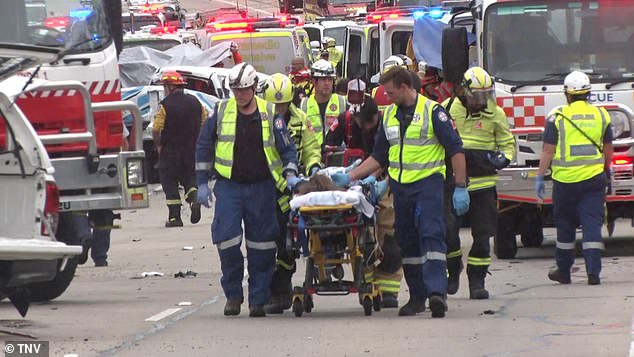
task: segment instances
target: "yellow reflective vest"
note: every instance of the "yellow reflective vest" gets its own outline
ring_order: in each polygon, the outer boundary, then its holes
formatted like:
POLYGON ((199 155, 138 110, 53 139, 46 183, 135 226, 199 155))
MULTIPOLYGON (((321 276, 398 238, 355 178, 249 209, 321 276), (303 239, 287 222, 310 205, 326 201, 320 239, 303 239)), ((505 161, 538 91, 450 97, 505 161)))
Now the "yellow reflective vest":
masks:
POLYGON ((432 117, 433 108, 437 103, 418 94, 414 115, 412 120, 405 132, 404 137, 401 137, 399 121, 396 117, 397 106, 393 104, 386 109, 386 113, 383 123, 385 134, 389 143, 388 162, 389 160, 388 174, 394 180, 400 183, 413 183, 437 173, 445 174, 445 149, 439 142, 434 133, 432 117))
POLYGON ((321 165, 321 148, 318 142, 313 128, 307 118, 306 114, 300 110, 293 104, 290 103, 289 109, 291 114, 289 122, 287 124, 291 136, 297 148, 298 158, 298 162, 302 164, 307 176, 310 174, 309 170, 315 165, 321 165))
POLYGON ((344 97, 333 93, 327 105, 325 113, 325 122, 322 122, 319 106, 314 95, 303 99, 300 105, 302 111, 306 114, 308 119, 313 127, 317 141, 320 146, 323 144, 325 135, 329 125, 333 123, 341 113, 343 113, 346 109, 346 101, 344 97))
MULTIPOLYGON (((234 97, 226 100, 222 100, 218 105, 217 120, 217 138, 215 152, 216 156, 215 159, 214 168, 217 174, 227 179, 231 179, 234 151, 234 144, 236 137, 237 111, 237 103, 234 97)), ((275 142, 273 122, 274 118, 274 105, 256 96, 255 99, 257 103, 258 110, 262 119, 262 128, 263 148, 272 177, 279 192, 284 192, 287 185, 286 181, 282 175, 283 170, 281 159, 276 147, 275 142)))
POLYGON ((585 101, 576 101, 561 108, 548 118, 554 122, 558 132, 558 141, 552 163, 552 178, 558 182, 567 183, 574 183, 583 181, 598 175, 604 171, 604 158, 602 152, 604 134, 610 122, 610 117, 605 108, 599 108, 585 101), (580 129, 596 143, 601 146, 601 151, 585 136, 578 130, 580 129), (579 129, 574 127, 569 120, 573 122, 579 129))
MULTIPOLYGON (((515 139, 509 128, 507 118, 502 108, 491 102, 485 110, 474 115, 468 112, 464 105, 456 97, 448 111, 451 117, 454 121, 458 132, 462 140, 464 150, 482 150, 493 151, 500 150, 510 160, 514 159, 515 151, 515 139)), ((468 190, 473 191, 493 187, 497 184, 497 175, 489 175, 485 176, 469 177, 469 183, 468 190)), ((442 103, 445 109, 451 99, 449 98, 442 103)))

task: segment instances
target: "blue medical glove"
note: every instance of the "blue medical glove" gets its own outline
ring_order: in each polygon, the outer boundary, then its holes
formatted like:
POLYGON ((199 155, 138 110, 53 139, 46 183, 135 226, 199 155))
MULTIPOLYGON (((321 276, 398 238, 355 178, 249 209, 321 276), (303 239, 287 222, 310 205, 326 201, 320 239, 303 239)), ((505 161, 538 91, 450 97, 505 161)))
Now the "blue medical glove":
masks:
POLYGON ((457 216, 461 216, 467 212, 469 208, 470 200, 467 188, 465 187, 455 187, 453 195, 453 205, 457 216))
POLYGON ((487 157, 488 159, 494 167, 498 170, 500 170, 506 167, 510 164, 510 160, 506 157, 504 153, 500 151, 496 151, 495 153, 487 153, 487 157))
POLYGON ((311 177, 315 175, 320 169, 320 167, 316 165, 314 166, 310 169, 310 175, 311 177))
POLYGON ((369 176, 362 180, 362 184, 366 185, 371 184, 375 184, 376 182, 376 177, 372 175, 369 176))
POLYGON ((198 186, 197 195, 197 202, 204 206, 208 208, 210 207, 210 202, 212 202, 212 197, 211 192, 207 184, 202 184, 198 186))
POLYGON ((337 186, 341 187, 345 187, 349 186, 350 182, 350 178, 349 174, 345 173, 336 173, 331 175, 331 179, 337 186))
POLYGON ((539 174, 536 178, 535 186, 535 190, 538 198, 542 200, 544 199, 545 191, 545 187, 544 176, 539 174))
POLYGON ((293 191, 296 186, 300 181, 301 183, 301 179, 296 176, 297 175, 289 174, 286 178, 287 182, 287 186, 290 191, 293 191))
POLYGON ((346 173, 350 172, 350 171, 358 166, 362 163, 362 160, 360 159, 356 159, 352 164, 344 168, 344 170, 346 173))
POLYGON ((386 177, 386 179, 377 182, 375 186, 376 188, 375 195, 376 193, 376 201, 380 201, 383 196, 386 192, 388 188, 388 181, 389 181, 386 177))

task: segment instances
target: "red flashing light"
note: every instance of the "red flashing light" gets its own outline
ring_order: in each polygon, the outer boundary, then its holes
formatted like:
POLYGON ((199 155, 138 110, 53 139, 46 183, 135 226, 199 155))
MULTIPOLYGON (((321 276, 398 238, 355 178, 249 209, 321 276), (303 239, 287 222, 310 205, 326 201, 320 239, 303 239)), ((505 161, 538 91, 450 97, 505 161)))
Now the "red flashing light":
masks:
POLYGON ((150 29, 150 33, 153 34, 157 34, 176 33, 177 31, 177 27, 175 26, 166 26, 162 27, 155 27, 150 29))
POLYGON ((45 19, 44 24, 46 27, 51 28, 65 28, 70 23, 70 19, 67 17, 53 17, 45 19))
POLYGON ((384 12, 382 13, 372 13, 366 16, 366 20, 370 23, 378 23, 384 20, 393 19, 399 19, 401 16, 401 14, 397 12, 386 13, 384 12))
POLYGON ((42 223, 41 231, 42 235, 46 235, 51 236, 55 234, 57 230, 59 219, 59 190, 55 182, 47 181, 46 184, 46 195, 44 213, 45 217, 50 225, 51 232, 49 232, 47 227, 45 223, 42 223))
POLYGON ((617 158, 613 158, 613 165, 632 165, 633 163, 633 158, 629 157, 615 157, 617 158))

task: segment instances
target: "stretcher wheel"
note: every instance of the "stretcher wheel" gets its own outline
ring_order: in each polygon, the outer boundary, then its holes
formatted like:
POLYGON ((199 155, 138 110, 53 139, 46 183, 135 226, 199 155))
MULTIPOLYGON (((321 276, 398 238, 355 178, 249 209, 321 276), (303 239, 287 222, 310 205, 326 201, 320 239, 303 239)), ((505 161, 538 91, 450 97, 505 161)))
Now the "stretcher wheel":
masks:
POLYGON ((301 317, 304 311, 304 305, 300 299, 298 298, 297 298, 293 301, 292 308, 292 309, 296 317, 301 317))
POLYGON ((314 306, 313 301, 312 295, 305 295, 304 299, 305 303, 304 310, 306 313, 311 313, 312 310, 314 306))
POLYGON ((312 257, 308 257, 306 263, 306 267, 305 276, 304 287, 307 288, 312 288, 313 286, 314 280, 314 276, 313 278, 315 268, 314 265, 314 258, 312 257))
POLYGON ((373 307, 374 311, 381 311, 381 304, 382 300, 380 295, 376 296, 375 296, 372 301, 373 303, 373 307))
POLYGON ((363 300, 363 304, 364 314, 365 316, 369 316, 372 314, 373 304, 372 299, 368 296, 366 296, 363 300))

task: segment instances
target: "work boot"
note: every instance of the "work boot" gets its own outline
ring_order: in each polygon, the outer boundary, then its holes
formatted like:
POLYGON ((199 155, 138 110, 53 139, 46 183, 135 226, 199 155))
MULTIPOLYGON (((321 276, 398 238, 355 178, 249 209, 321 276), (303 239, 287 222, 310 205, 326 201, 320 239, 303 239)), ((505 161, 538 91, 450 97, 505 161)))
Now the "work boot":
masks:
POLYGON ((260 304, 256 305, 250 305, 249 308, 249 317, 265 317, 266 315, 264 308, 264 305, 258 305, 260 304))
POLYGON ((397 308, 398 306, 398 300, 397 295, 393 293, 385 292, 386 293, 382 293, 381 306, 383 308, 397 308))
POLYGON ((238 300, 228 299, 226 302, 224 309, 224 315, 227 316, 236 316, 240 314, 242 300, 238 300))
POLYGON ((410 296, 409 301, 404 306, 399 309, 398 316, 414 316, 418 313, 421 313, 425 311, 425 298, 418 298, 410 296))
POLYGON ((272 295, 271 299, 271 303, 264 306, 264 309, 265 313, 270 314, 282 314, 284 309, 283 306, 282 297, 279 295, 272 295))
POLYGON ((558 282, 561 284, 570 284, 571 282, 571 278, 569 273, 567 274, 557 268, 553 268, 555 269, 550 270, 548 274, 548 278, 553 281, 558 282))
POLYGON ((463 270, 464 266, 462 260, 462 256, 447 258, 448 281, 447 294, 452 295, 456 294, 459 288, 459 283, 461 271, 463 270))
POLYGON ((467 265, 467 273, 469 282, 469 286, 470 294, 469 298, 477 300, 489 298, 489 292, 485 288, 485 278, 488 270, 488 266, 479 266, 467 265))
POLYGON ((169 215, 168 220, 165 224, 165 227, 169 228, 172 227, 182 227, 183 225, 180 214, 181 209, 180 205, 168 205, 169 215))
POLYGON ((187 195, 186 200, 190 205, 191 212, 190 221, 193 225, 199 222, 201 218, 201 204, 197 202, 197 189, 195 188, 191 188, 193 189, 190 189, 187 195))
POLYGON ((432 313, 432 318, 444 318, 445 314, 448 309, 447 302, 446 304, 446 299, 443 295, 437 294, 432 294, 429 299, 429 306, 432 313))
POLYGON ((588 285, 599 285, 600 283, 600 278, 598 274, 588 274, 588 285))

